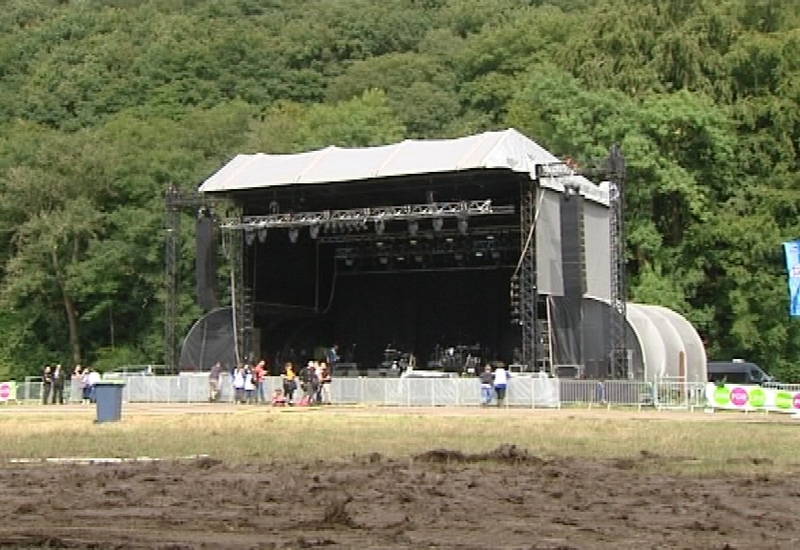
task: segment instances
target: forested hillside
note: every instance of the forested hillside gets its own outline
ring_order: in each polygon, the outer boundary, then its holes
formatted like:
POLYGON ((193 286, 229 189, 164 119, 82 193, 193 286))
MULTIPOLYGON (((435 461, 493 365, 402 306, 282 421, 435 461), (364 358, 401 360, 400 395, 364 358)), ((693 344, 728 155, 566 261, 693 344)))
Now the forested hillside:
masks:
MULTIPOLYGON (((364 146, 410 138, 452 137, 489 129, 515 127, 558 154, 584 160, 603 156, 612 142, 620 143, 629 163, 627 211, 631 299, 673 307, 693 321, 707 342, 710 357, 745 357, 788 379, 800 380, 800 328, 788 315, 788 294, 780 242, 800 236, 800 2, 772 0, 6 0, 0 13, 0 378, 38 371, 44 362, 88 362, 102 367, 124 363, 160 363, 163 359, 163 193, 169 182, 191 189, 238 152, 289 152, 329 145, 364 146)), ((192 304, 193 240, 185 238, 180 332, 184 332, 199 313, 192 304)))

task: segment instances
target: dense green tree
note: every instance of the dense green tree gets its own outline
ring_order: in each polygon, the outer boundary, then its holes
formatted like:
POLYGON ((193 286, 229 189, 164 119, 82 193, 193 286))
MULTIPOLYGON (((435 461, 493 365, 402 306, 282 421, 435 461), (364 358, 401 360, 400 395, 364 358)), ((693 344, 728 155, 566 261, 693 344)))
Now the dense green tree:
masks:
MULTIPOLYGON (((689 317, 703 334, 711 357, 745 356, 759 361, 779 374, 799 380, 800 328, 787 314, 786 278, 780 242, 800 236, 800 104, 800 4, 778 0, 489 0, 338 0, 86 0, 8 0, 0 13, 0 299, 0 378, 37 370, 42 362, 86 360, 101 364, 160 360, 163 346, 163 191, 171 183, 190 190, 237 152, 292 152, 329 146, 367 146, 409 138, 448 137, 514 125, 557 154, 572 156, 588 166, 618 142, 628 158, 627 221, 631 299, 669 305, 689 317)), ((183 212, 181 280, 190 281, 192 271, 191 212, 183 212)), ((181 330, 197 317, 188 283, 180 294, 181 330)))

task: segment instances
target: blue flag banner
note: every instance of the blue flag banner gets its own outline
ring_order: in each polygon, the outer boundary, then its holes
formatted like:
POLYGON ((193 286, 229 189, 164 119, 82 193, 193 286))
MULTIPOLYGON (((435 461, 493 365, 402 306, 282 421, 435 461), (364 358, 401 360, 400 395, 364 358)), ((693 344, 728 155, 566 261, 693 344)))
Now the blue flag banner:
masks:
POLYGON ((790 305, 789 310, 792 317, 800 316, 800 241, 797 240, 783 243, 787 266, 790 301, 790 305))

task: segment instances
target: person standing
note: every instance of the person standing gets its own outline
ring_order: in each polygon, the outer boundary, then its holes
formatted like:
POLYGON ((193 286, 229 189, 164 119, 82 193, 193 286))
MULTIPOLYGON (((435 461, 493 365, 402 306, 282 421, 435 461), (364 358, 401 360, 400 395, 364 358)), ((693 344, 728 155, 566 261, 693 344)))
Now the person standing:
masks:
POLYGON ((44 405, 48 404, 53 385, 53 378, 51 368, 49 365, 46 365, 43 370, 42 377, 42 404, 44 405))
POLYGON ((286 401, 289 406, 293 406, 293 397, 297 387, 296 373, 294 371, 293 363, 290 361, 285 363, 284 371, 282 375, 284 394, 286 398, 286 401))
POLYGON ((82 403, 86 404, 91 402, 91 375, 91 369, 87 367, 83 369, 81 376, 82 399, 82 403))
POLYGON ((495 371, 493 381, 494 388, 497 398, 497 406, 501 407, 505 405, 505 399, 508 381, 509 379, 506 369, 502 366, 498 366, 495 371))
POLYGON ((481 406, 487 406, 492 402, 494 383, 494 376, 490 365, 486 365, 484 371, 480 374, 481 392, 481 406))
POLYGON ((234 371, 232 378, 232 384, 234 392, 234 401, 236 404, 245 402, 245 386, 246 382, 245 371, 243 365, 238 365, 234 371))
POLYGON ((260 360, 253 371, 253 380, 256 389, 255 402, 258 403, 267 403, 266 399, 264 387, 265 378, 267 370, 265 360, 260 360))
POLYGON ((53 385, 52 404, 64 404, 64 389, 66 378, 62 365, 57 364, 53 373, 53 385))
POLYGON ((220 379, 222 370, 222 366, 220 362, 216 362, 211 368, 209 372, 209 402, 215 402, 218 400, 220 393, 220 379))
POLYGON ((92 368, 93 369, 89 369, 89 373, 88 377, 90 402, 92 403, 96 403, 96 386, 101 380, 100 374, 97 370, 92 368))
POLYGON ((256 390, 257 386, 254 377, 253 370, 250 365, 246 365, 244 370, 245 382, 245 401, 247 404, 251 404, 255 403, 256 399, 256 390))
POLYGON ((326 363, 330 373, 333 374, 335 371, 336 365, 340 362, 340 357, 338 352, 339 348, 338 344, 333 344, 332 348, 329 348, 326 354, 326 363))
POLYGON ((304 395, 301 401, 300 405, 311 405, 318 404, 320 400, 320 382, 318 369, 318 365, 316 361, 309 361, 306 367, 301 372, 302 384, 304 395))
POLYGON ((83 398, 82 395, 83 390, 82 377, 83 372, 80 364, 76 364, 74 368, 71 379, 71 384, 69 397, 71 402, 81 402, 83 398))
POLYGON ((329 405, 332 403, 331 394, 331 387, 332 377, 330 367, 326 363, 322 363, 320 369, 321 403, 325 405, 329 405))

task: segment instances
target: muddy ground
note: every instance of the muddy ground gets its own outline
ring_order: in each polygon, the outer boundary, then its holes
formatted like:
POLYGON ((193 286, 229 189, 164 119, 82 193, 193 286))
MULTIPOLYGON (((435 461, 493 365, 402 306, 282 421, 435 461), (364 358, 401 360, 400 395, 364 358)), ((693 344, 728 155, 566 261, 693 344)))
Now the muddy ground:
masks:
POLYGON ((661 458, 645 452, 635 459, 596 461, 565 459, 545 461, 512 446, 504 446, 487 455, 471 456, 444 450, 396 461, 375 454, 346 461, 292 465, 267 463, 235 467, 207 457, 187 461, 108 464, 7 464, 0 466, 0 548, 136 548, 189 549, 202 548, 269 549, 301 548, 472 549, 507 548, 532 549, 800 549, 800 472, 784 476, 766 474, 689 477, 648 473, 661 458))

